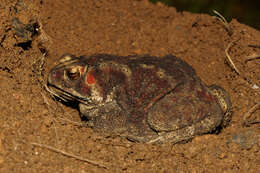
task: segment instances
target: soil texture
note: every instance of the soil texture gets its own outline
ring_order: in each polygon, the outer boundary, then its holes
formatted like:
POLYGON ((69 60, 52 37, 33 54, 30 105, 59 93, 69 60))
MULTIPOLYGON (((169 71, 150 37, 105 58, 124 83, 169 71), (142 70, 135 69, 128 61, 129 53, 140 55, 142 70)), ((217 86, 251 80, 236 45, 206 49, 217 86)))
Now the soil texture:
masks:
POLYGON ((159 3, 153 4, 146 0, 109 0, 105 1, 89 0, 1 0, 0 9, 0 172, 81 172, 194 172, 258 172, 260 168, 260 80, 260 31, 238 22, 234 19, 225 25, 217 17, 204 14, 178 13, 175 8, 165 6, 159 3), (172 54, 188 62, 207 85, 216 84, 226 89, 230 95, 233 106, 233 116, 229 125, 218 133, 200 136, 187 143, 174 145, 168 144, 160 145, 144 144, 131 142, 123 138, 112 136, 102 136, 84 125, 80 119, 79 113, 76 109, 66 106, 52 98, 45 89, 46 79, 49 71, 63 53, 71 53, 77 56, 104 53, 124 56, 136 54, 140 55, 147 54, 154 56, 160 56, 172 54))

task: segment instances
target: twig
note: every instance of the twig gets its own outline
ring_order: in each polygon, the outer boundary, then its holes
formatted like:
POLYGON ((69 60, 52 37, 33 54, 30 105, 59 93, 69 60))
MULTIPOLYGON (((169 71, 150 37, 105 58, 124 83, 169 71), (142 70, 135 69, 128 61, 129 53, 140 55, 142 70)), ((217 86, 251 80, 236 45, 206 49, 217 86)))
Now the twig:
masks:
POLYGON ((226 57, 228 58, 229 63, 231 66, 235 71, 239 76, 240 74, 240 73, 238 69, 237 69, 230 56, 228 52, 230 48, 233 43, 232 41, 231 44, 230 42, 225 50, 226 57))
POLYGON ((250 118, 250 117, 252 114, 253 113, 258 109, 260 108, 260 103, 257 103, 257 104, 253 106, 253 107, 249 109, 249 111, 245 114, 244 119, 245 120, 249 118, 250 118))
POLYGON ((52 98, 55 100, 55 96, 56 97, 60 99, 65 102, 67 102, 67 101, 54 92, 45 84, 44 86, 45 90, 49 92, 52 98))
POLYGON ((246 64, 248 61, 257 60, 255 59, 260 59, 260 55, 251 55, 246 57, 247 59, 245 61, 246 64))
POLYGON ((32 142, 34 143, 31 143, 32 145, 37 146, 43 148, 45 148, 49 150, 53 151, 57 153, 59 153, 65 156, 69 157, 82 161, 86 162, 93 165, 107 169, 108 168, 104 165, 98 162, 91 160, 78 156, 74 155, 75 154, 68 153, 62 150, 57 149, 48 145, 47 145, 36 143, 32 142))
POLYGON ((63 121, 65 121, 78 126, 84 126, 82 127, 86 126, 88 126, 82 123, 73 121, 66 118, 61 118, 59 117, 57 118, 63 121))
POLYGON ((48 100, 46 96, 41 92, 42 98, 43 98, 43 102, 48 106, 50 106, 51 105, 48 100))
MULTIPOLYGON (((260 103, 258 103, 251 108, 249 110, 244 116, 244 120, 243 124, 246 125, 248 125, 249 124, 249 121, 248 120, 254 112, 258 109, 260 109, 260 103)), ((256 123, 254 122, 252 123, 250 123, 251 124, 256 123)))
POLYGON ((40 71, 40 75, 43 76, 43 72, 45 63, 46 53, 43 53, 41 58, 39 66, 40 70, 38 71, 40 71))
POLYGON ((252 120, 244 122, 245 123, 242 125, 247 126, 254 124, 259 124, 260 122, 260 120, 252 120))
POLYGON ((53 125, 55 133, 56 141, 56 145, 57 147, 59 142, 58 139, 58 134, 57 129, 55 123, 55 121, 53 121, 53 125))
POLYGON ((260 48, 260 45, 251 45, 251 44, 247 46, 255 48, 260 48))
MULTIPOLYGON (((49 102, 48 101, 46 97, 43 93, 41 93, 44 103, 46 104, 49 112, 52 110, 52 109, 49 102)), ((54 119, 55 120, 56 119, 51 118, 52 120, 51 121, 53 122, 54 132, 55 130, 56 142, 57 147, 58 145, 58 134, 57 129, 55 123, 54 119)))
POLYGON ((215 10, 212 11, 217 15, 217 19, 223 23, 225 27, 228 32, 229 35, 231 36, 233 34, 232 30, 229 25, 229 24, 226 20, 220 13, 215 10))

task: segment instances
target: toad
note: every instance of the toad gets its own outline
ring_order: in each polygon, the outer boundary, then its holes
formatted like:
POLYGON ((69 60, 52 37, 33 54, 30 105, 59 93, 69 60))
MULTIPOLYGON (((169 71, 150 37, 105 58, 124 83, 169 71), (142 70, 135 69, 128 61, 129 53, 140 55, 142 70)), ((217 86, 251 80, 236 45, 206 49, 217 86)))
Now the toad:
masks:
POLYGON ((219 127, 223 127, 227 125, 231 118, 231 103, 228 94, 222 87, 215 85, 209 86, 205 85, 197 75, 194 69, 184 61, 172 55, 168 55, 163 57, 141 56, 120 56, 101 54, 77 57, 69 54, 65 54, 61 58, 58 64, 52 68, 49 74, 47 87, 49 92, 56 97, 66 102, 77 102, 81 117, 85 119, 87 124, 96 131, 102 134, 112 134, 123 136, 132 141, 148 143, 176 143, 190 141, 193 137, 204 134, 215 132, 219 127))

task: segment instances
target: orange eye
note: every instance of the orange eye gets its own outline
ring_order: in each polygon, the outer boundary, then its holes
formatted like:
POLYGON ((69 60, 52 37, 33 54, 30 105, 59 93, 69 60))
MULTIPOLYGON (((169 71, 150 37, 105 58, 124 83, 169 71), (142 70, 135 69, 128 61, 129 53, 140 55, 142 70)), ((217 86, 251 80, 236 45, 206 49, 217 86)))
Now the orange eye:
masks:
POLYGON ((66 72, 66 76, 71 80, 75 80, 79 79, 80 75, 80 72, 78 68, 70 68, 72 69, 67 69, 66 72))

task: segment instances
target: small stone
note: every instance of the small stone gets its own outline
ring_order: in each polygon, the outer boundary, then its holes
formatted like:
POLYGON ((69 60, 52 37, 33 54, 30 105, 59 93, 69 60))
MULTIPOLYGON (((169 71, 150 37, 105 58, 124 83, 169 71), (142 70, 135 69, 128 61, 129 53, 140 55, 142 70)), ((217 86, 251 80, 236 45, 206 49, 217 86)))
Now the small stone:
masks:
POLYGON ((252 89, 259 89, 259 86, 255 84, 252 86, 252 89))
POLYGON ((236 133, 232 134, 230 138, 227 142, 228 147, 231 148, 236 147, 233 145, 236 145, 242 149, 247 149, 247 150, 251 149, 254 145, 258 143, 259 137, 259 136, 256 131, 252 130, 246 130, 242 129, 236 133))
POLYGON ((227 158, 227 154, 225 153, 221 153, 220 155, 219 153, 219 158, 222 159, 227 158))

